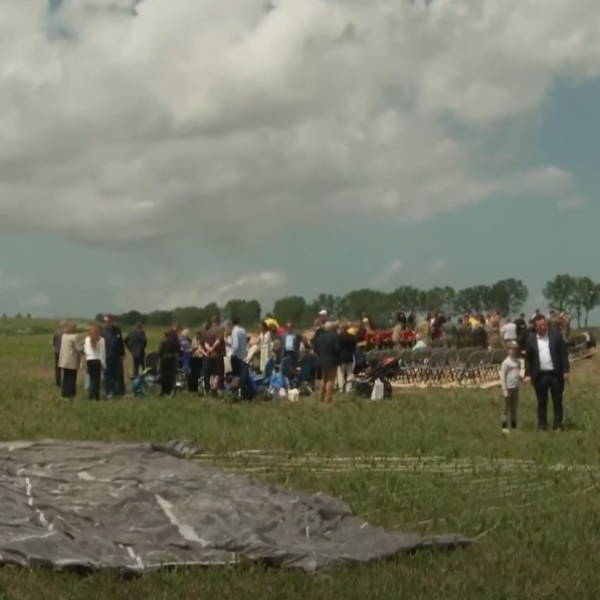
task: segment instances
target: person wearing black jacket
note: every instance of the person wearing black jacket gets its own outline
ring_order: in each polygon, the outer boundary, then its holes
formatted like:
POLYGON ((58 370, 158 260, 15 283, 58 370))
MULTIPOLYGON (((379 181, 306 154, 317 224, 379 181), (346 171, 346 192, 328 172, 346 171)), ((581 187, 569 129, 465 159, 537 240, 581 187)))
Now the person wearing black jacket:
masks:
POLYGON ((133 362, 133 376, 137 377, 141 369, 143 371, 145 367, 145 353, 147 345, 147 339, 146 334, 141 323, 138 323, 135 327, 124 339, 124 345, 131 354, 133 362))
POLYGON ((319 389, 319 400, 327 404, 331 404, 332 402, 338 368, 340 364, 340 349, 339 342, 334 323, 329 322, 325 324, 324 330, 313 338, 313 347, 317 356, 317 364, 321 371, 321 385, 319 389))
POLYGON ((105 391, 106 395, 109 399, 114 396, 123 396, 125 393, 125 384, 123 362, 125 358, 125 347, 121 329, 117 326, 113 315, 105 315, 104 320, 104 326, 102 330, 102 336, 105 341, 106 361, 106 366, 104 375, 105 391))
POLYGON ((348 324, 342 324, 338 338, 340 353, 340 366, 338 367, 337 380, 338 390, 342 393, 347 393, 352 390, 354 379, 355 355, 357 347, 357 342, 356 337, 348 332, 348 324))
POLYGON ((181 345, 176 331, 170 329, 164 333, 164 339, 159 343, 158 353, 160 364, 160 376, 161 396, 167 396, 172 394, 175 388, 179 356, 181 351, 181 345))
POLYGON ((525 383, 531 382, 537 398, 538 428, 543 431, 548 429, 547 414, 548 395, 550 394, 553 406, 553 429, 558 430, 563 430, 563 396, 565 383, 570 377, 570 367, 567 344, 560 332, 555 329, 549 329, 547 321, 543 315, 539 314, 534 317, 535 331, 528 336, 525 343, 525 383))
POLYGON ((478 348, 487 349, 489 345, 488 336, 485 326, 485 320, 482 316, 479 319, 479 324, 472 328, 471 335, 473 347, 478 348))

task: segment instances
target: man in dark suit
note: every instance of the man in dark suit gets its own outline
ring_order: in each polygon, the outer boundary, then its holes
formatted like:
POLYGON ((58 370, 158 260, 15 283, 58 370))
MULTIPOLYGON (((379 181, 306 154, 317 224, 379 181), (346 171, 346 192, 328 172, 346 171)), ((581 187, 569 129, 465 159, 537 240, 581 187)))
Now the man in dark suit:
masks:
POLYGON ((138 376, 139 372, 145 370, 145 353, 147 345, 147 338, 142 323, 138 323, 135 327, 124 339, 124 344, 126 348, 131 354, 133 361, 133 372, 134 378, 138 376))
POLYGON ((105 342, 106 362, 106 366, 104 375, 105 389, 106 394, 109 399, 115 396, 123 396, 125 393, 125 386, 123 362, 125 355, 125 346, 121 329, 116 324, 116 319, 114 315, 107 314, 104 318, 104 326, 102 330, 102 336, 105 342))
POLYGON ((534 331, 527 338, 525 342, 525 383, 531 382, 536 393, 538 417, 538 428, 543 431, 548 429, 547 415, 548 393, 552 398, 554 418, 553 423, 553 429, 559 431, 563 429, 563 395, 565 383, 570 377, 570 368, 567 345, 561 334, 555 330, 549 329, 547 321, 543 315, 539 314, 534 317, 534 331))

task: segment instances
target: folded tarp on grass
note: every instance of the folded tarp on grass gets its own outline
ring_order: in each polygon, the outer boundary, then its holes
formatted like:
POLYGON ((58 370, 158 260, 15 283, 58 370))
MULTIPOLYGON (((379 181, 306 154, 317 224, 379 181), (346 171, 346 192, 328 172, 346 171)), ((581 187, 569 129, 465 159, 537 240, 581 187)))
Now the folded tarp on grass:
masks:
POLYGON ((469 539, 456 535, 425 537, 415 533, 387 532, 356 517, 345 503, 328 495, 297 492, 187 460, 197 450, 180 442, 165 445, 132 444, 71 443, 50 441, 36 443, 20 442, 0 444, 0 563, 33 566, 53 565, 96 569, 113 568, 129 572, 141 572, 169 565, 210 565, 235 563, 242 559, 278 566, 298 567, 310 572, 347 565, 373 563, 403 553, 431 547, 451 548, 471 543, 469 539))

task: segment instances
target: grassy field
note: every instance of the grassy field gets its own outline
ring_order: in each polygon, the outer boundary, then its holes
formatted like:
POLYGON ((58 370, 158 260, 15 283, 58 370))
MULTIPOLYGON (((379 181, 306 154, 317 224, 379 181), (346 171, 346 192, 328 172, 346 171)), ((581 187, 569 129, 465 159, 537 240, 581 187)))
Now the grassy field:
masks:
POLYGON ((578 598, 594 600, 600 596, 600 578, 596 562, 600 552, 600 452, 599 361, 595 359, 578 364, 567 394, 568 430, 562 434, 535 432, 535 408, 531 389, 523 395, 521 430, 505 438, 500 431, 497 391, 455 390, 405 392, 394 401, 378 403, 341 400, 329 409, 309 403, 293 405, 221 405, 182 396, 172 400, 63 403, 52 385, 51 357, 47 336, 0 336, 0 433, 3 440, 53 438, 78 440, 163 441, 188 437, 211 453, 205 460, 252 473, 269 481, 310 491, 320 490, 342 497, 371 522, 391 528, 435 533, 458 532, 479 538, 475 547, 448 554, 420 553, 381 565, 310 576, 297 572, 269 571, 248 567, 165 571, 126 581, 106 572, 85 578, 49 570, 0 569, 0 600, 65 600, 89 598, 144 600, 195 598, 328 599, 400 598, 441 600, 578 598), (230 457, 229 451, 262 450, 230 457))

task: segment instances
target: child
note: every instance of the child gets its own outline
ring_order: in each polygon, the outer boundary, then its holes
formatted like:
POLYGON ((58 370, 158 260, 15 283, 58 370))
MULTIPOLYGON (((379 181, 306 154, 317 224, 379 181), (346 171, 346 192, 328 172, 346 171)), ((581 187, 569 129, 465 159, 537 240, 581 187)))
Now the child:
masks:
POLYGON ((517 425, 517 415, 519 395, 519 387, 521 378, 520 371, 520 361, 518 357, 518 345, 514 342, 508 343, 508 357, 502 362, 500 374, 501 385, 504 401, 502 415, 502 429, 503 433, 508 434, 509 430, 508 426, 509 422, 512 429, 516 429, 517 425))

